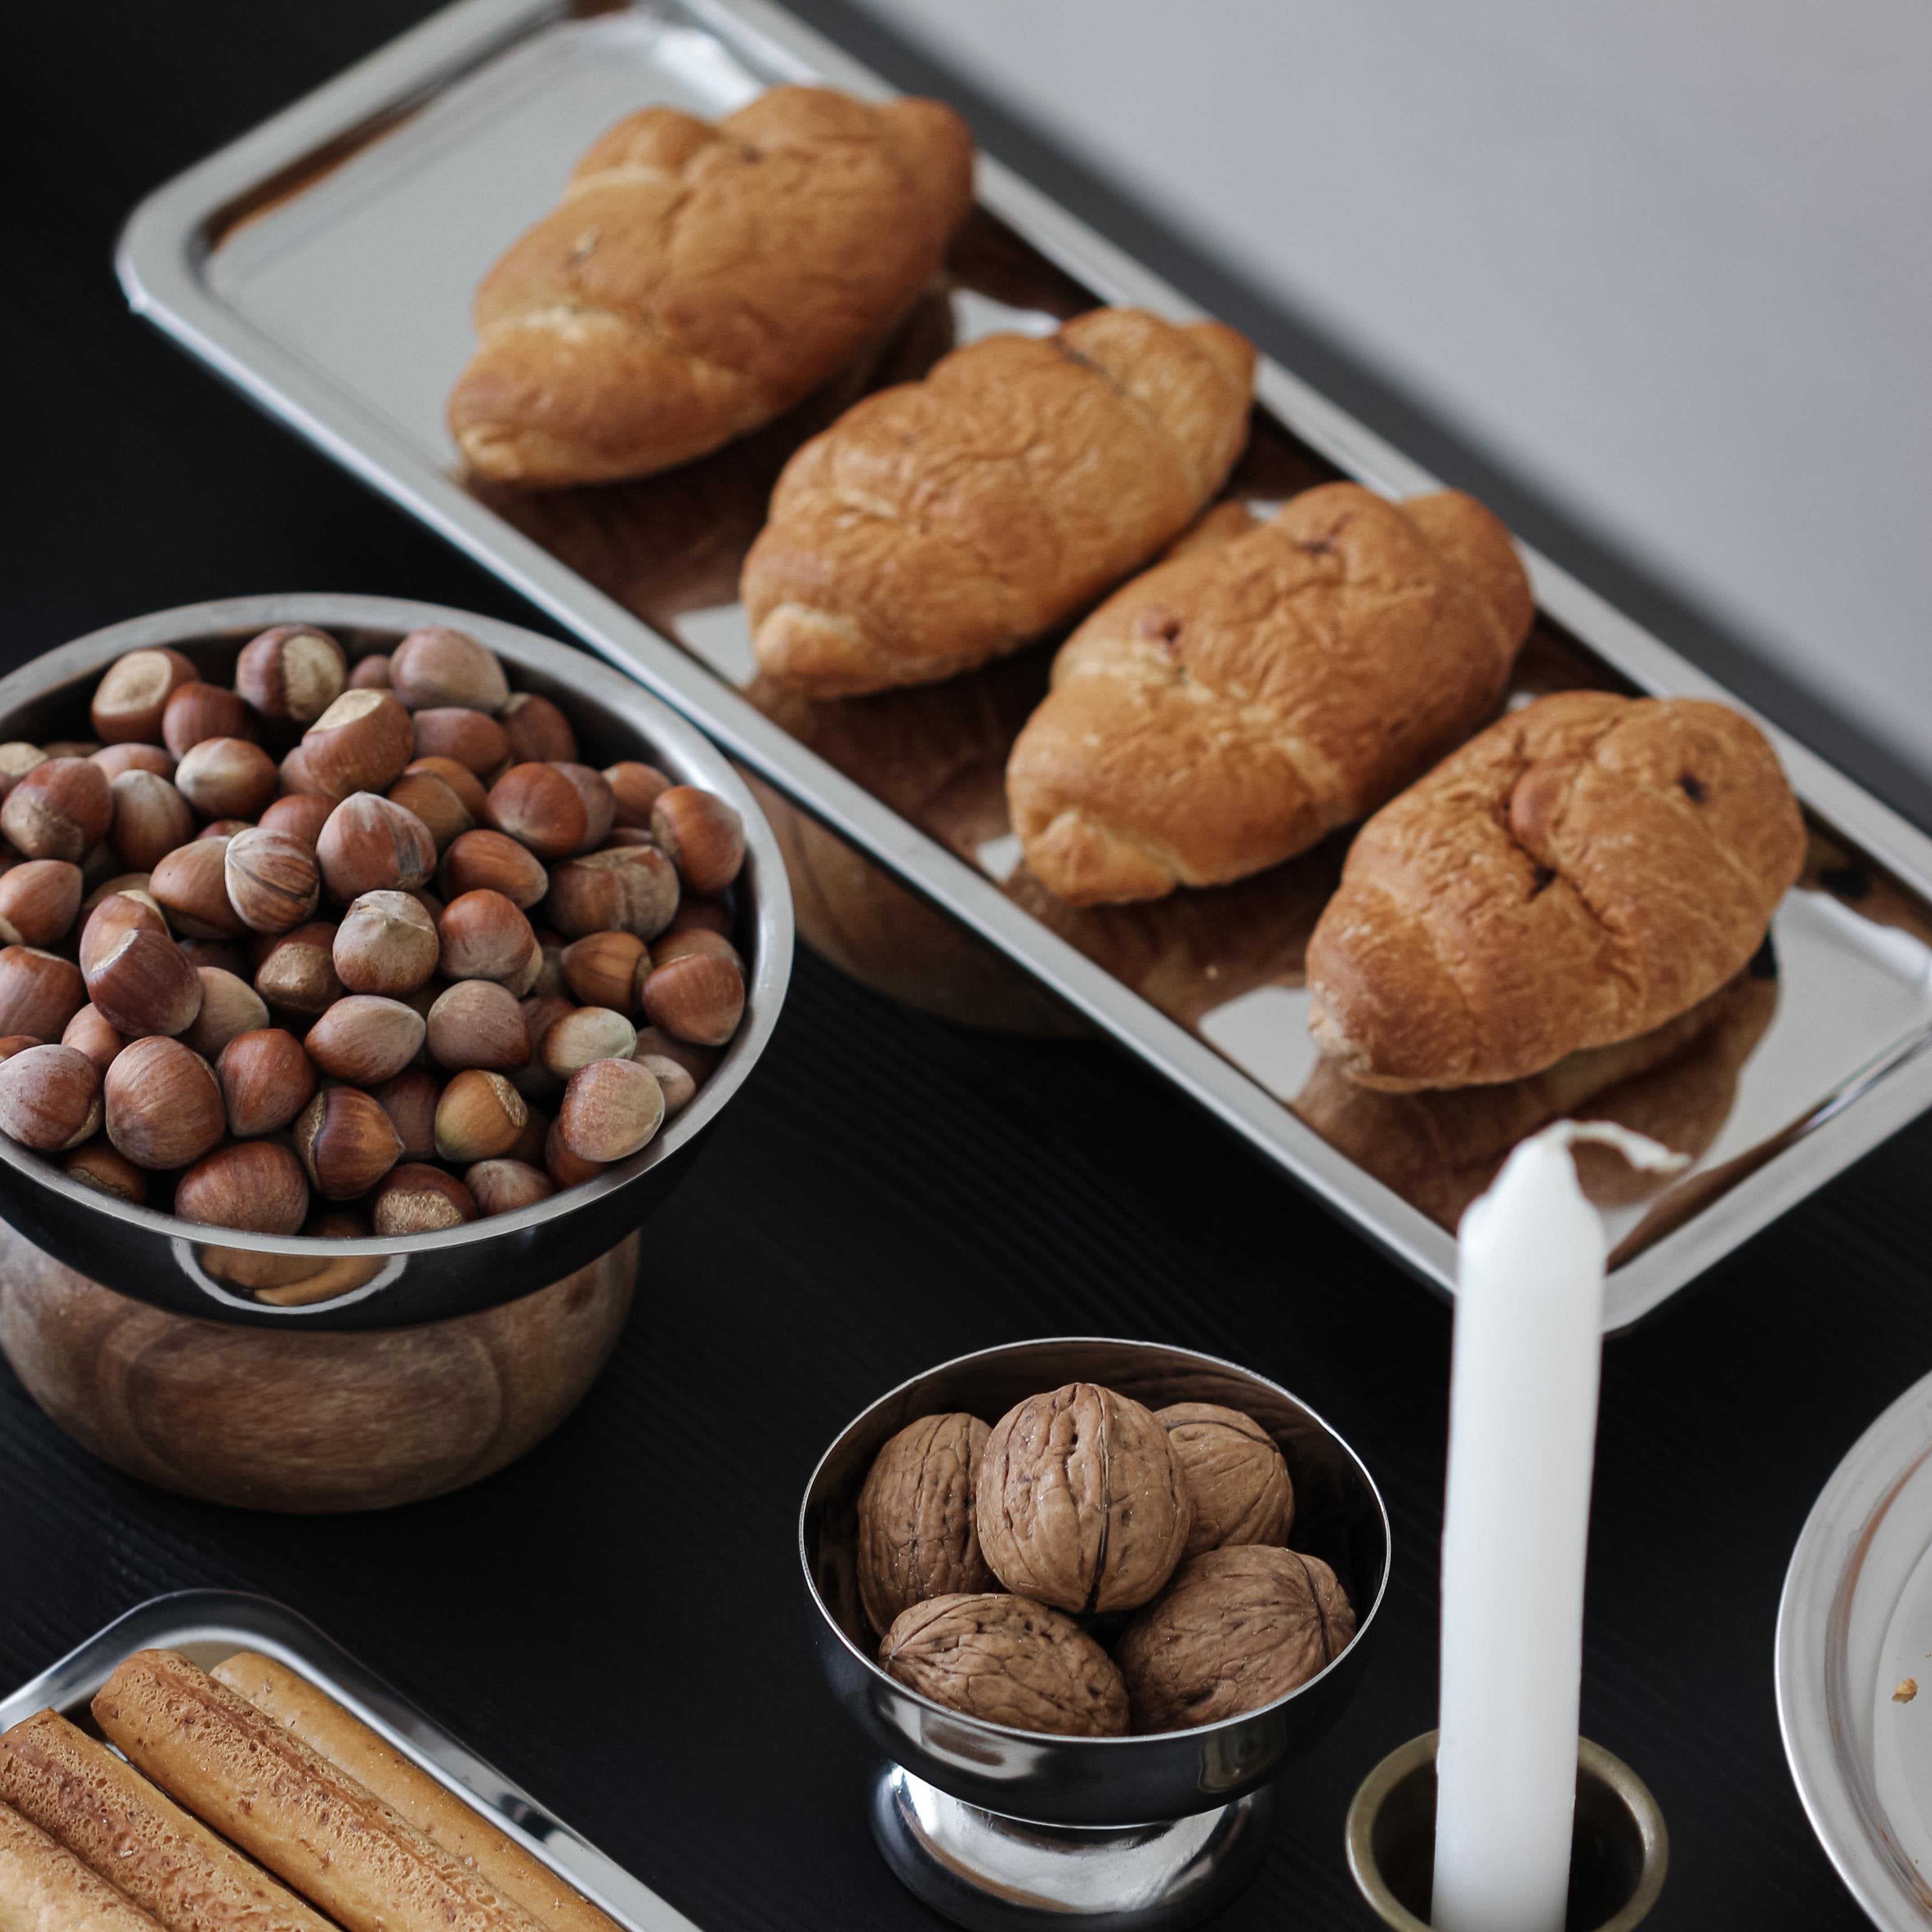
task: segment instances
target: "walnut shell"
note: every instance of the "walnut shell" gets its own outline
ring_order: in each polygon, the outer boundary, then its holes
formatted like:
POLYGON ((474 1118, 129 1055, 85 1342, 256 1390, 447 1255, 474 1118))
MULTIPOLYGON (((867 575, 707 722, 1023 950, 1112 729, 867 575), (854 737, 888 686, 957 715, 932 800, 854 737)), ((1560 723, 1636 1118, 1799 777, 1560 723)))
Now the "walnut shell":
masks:
POLYGON ((879 1451, 861 1492, 858 1504, 857 1547, 858 1582, 864 1609, 874 1632, 884 1632, 909 1606, 943 1594, 988 1592, 994 1581, 980 1551, 974 1524, 974 1484, 980 1458, 990 1432, 986 1424, 971 1415, 953 1412, 921 1418, 896 1434, 879 1451))
POLYGON ((1332 1569, 1320 1559, 1283 1548, 1244 1545, 1209 1550, 1187 1561, 1162 1597, 1132 1621, 1117 1644, 1114 1657, 1128 1688, 1136 1733, 1158 1732, 1212 1723, 1272 1702, 1314 1677, 1346 1647, 1357 1628, 1354 1612, 1332 1569))
POLYGON ((1190 1558, 1214 1548, 1252 1544, 1281 1546, 1286 1543, 1295 1510, 1293 1486, 1280 1448, 1262 1426, 1241 1412, 1213 1404, 1184 1402, 1156 1412, 1181 1463, 1193 1509, 1193 1521, 1184 1556, 1190 1558))
POLYGON ((994 1426, 982 1458, 976 1489, 976 1526, 986 1561, 1006 1588, 1076 1613, 1131 1610, 1155 1596, 1181 1558, 1192 1518, 1182 1467, 1160 1423, 1141 1404, 1092 1384, 1074 1383, 1021 1402, 994 1426))
POLYGON ((1120 1673, 1098 1643, 1069 1617, 1025 1598, 994 1592, 949 1594, 910 1607, 892 1623, 880 1647, 879 1663, 896 1679, 948 1708, 988 1722, 1022 1730, 1085 1736, 1119 1736, 1126 1733, 1130 1705, 1120 1673))

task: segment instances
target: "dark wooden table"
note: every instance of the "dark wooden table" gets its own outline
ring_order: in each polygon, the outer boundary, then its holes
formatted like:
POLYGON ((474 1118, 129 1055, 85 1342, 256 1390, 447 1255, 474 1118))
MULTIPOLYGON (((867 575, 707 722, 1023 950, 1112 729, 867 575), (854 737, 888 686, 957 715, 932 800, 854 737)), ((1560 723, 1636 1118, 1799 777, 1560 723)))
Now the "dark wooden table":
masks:
MULTIPOLYGON (((1385 1750, 1432 1724, 1448 1312, 1148 1074, 1100 1045, 1047 1046, 976 1036, 878 1000, 806 956, 766 1064, 671 1204, 649 1226, 640 1304, 615 1363, 576 1418, 522 1464, 464 1495, 373 1518, 292 1520, 233 1514, 147 1490, 96 1465, 55 1430, 0 1367, 0 1682, 16 1683, 141 1598, 195 1584, 263 1591, 307 1614, 710 1930, 934 1924, 879 1864, 863 1822, 868 1756, 817 1677, 792 1546, 798 1492, 823 1444, 883 1388, 955 1352, 1038 1333, 1117 1333, 1204 1346, 1278 1377, 1328 1414, 1370 1462, 1394 1512, 1397 1558, 1378 1654, 1347 1721, 1283 1786, 1285 1819, 1262 1880, 1222 1922, 1232 1928, 1365 1925, 1342 1863, 1341 1820, 1356 1783, 1385 1750)), ((109 264, 118 224, 140 194, 328 76, 427 10, 422 0, 338 0, 312 8, 204 0, 193 6, 34 7, 10 22, 0 184, 4 663, 142 610, 243 591, 318 588, 413 595, 531 621, 506 592, 219 387, 124 311, 109 264)), ((1812 1499, 1847 1444, 1932 1359, 1932 1307, 1923 1269, 1932 1125, 1908 1130, 1607 1352, 1589 1598, 1584 1726, 1650 1780, 1673 1834, 1659 1928, 1824 1928, 1862 1924, 1806 1826, 1781 1755, 1771 1682, 1774 1609, 1788 1554, 1812 1499)), ((1856 752, 1834 722, 1796 706, 1725 640, 1605 556, 1351 364, 839 5, 804 7, 904 83, 944 89, 974 112, 986 139, 1457 482, 1485 490, 1515 522, 1834 755, 1856 752)), ((1910 781, 1863 761, 1901 800, 1910 781)))

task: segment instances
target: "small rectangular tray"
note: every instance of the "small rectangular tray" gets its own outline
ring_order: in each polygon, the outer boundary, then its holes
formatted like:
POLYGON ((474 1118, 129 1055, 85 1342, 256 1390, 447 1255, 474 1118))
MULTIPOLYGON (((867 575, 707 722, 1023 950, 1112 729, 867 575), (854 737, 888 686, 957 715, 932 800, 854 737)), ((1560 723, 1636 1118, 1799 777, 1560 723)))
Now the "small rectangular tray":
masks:
MULTIPOLYGON (((1050 644, 944 686, 838 704, 806 704, 758 685, 734 583, 783 457, 859 391, 836 385, 778 424, 699 464, 643 482, 518 498, 466 485, 442 410, 471 346, 469 304, 477 281, 507 243, 551 206, 570 166, 595 134, 626 111, 658 101, 716 117, 778 80, 822 80, 872 98, 892 91, 827 41, 766 0, 670 0, 574 10, 562 0, 464 0, 151 196, 129 221, 118 264, 132 304, 262 406, 454 542, 682 711, 817 820, 1004 951, 1040 982, 1157 1069, 1434 1286, 1453 1287, 1456 1214, 1513 1140, 1558 1111, 1590 1111, 1672 1131, 1702 1151, 1660 1196, 1604 1179, 1613 1250, 1606 1325, 1627 1326, 1932 1102, 1932 841, 1792 740, 1770 730, 1810 818, 1813 854, 1751 980, 1714 1003, 1695 1041, 1583 1064, 1584 1078, 1439 1097, 1365 1096, 1321 1072, 1307 1038, 1301 950, 1335 875, 1344 838, 1254 880, 1148 906, 1072 912, 1030 880, 1006 824, 1000 775, 1010 740, 1043 688, 1050 644)), ((976 209, 953 255, 946 298, 925 306, 866 380, 914 374, 946 344, 1005 327, 1040 330, 1095 302, 1134 302, 1184 320, 1198 310, 991 158, 981 158, 976 209)), ((1436 488, 1435 479, 1274 362, 1260 365, 1253 442, 1230 490, 1256 508, 1337 475, 1400 496, 1436 488)), ((1540 612, 1512 698, 1574 685, 1737 700, 1558 568, 1526 550, 1540 612)))
POLYGON ((144 1648, 175 1649, 205 1670, 243 1649, 270 1655, 335 1699, 450 1791, 586 1894, 630 1932, 698 1932, 694 1923, 545 1810, 526 1793, 375 1677, 304 1618, 270 1599, 240 1593, 195 1589, 156 1597, 138 1604, 0 1702, 0 1732, 49 1707, 98 1735, 88 1706, 121 1661, 144 1648))

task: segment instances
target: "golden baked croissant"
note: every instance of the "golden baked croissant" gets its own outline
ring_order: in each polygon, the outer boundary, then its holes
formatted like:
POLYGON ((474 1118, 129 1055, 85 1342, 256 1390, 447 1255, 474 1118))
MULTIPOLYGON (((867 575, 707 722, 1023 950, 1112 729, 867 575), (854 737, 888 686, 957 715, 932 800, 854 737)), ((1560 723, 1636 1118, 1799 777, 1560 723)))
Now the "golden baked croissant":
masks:
POLYGON ((1530 586, 1503 526, 1474 499, 1450 490, 1394 505, 1353 483, 1335 482, 1301 493, 1263 526, 1216 514, 1193 543, 1120 590, 1084 622, 1056 658, 1052 691, 1019 736, 1007 767, 1010 814, 1033 872, 1051 890, 1076 905, 1161 897, 1176 887, 1222 884, 1276 865, 1383 802, 1493 710, 1534 614, 1530 586))
POLYGON ((1354 839, 1339 890, 1318 922, 1307 954, 1314 1035, 1354 1081, 1388 1090, 1453 1087, 1522 1078, 1576 1052, 1646 1034, 1694 1005, 1737 972, 1756 951, 1779 900, 1800 872, 1807 839, 1800 809, 1768 742, 1740 713, 1709 701, 1568 692, 1542 698, 1486 730, 1370 819, 1354 839))
POLYGON ((1010 651, 1064 622, 1180 534, 1220 488, 1245 442, 1255 352, 1244 338, 1216 322, 1177 326, 1139 310, 1100 309, 1073 319, 1049 338, 995 334, 944 357, 926 379, 869 397, 793 456, 773 494, 770 521, 748 556, 741 586, 760 667, 775 680, 818 696, 854 694, 942 680, 1010 651))
POLYGON ((475 306, 480 345, 450 399, 451 428, 472 466, 490 480, 548 486, 638 476, 686 461, 766 422, 802 399, 914 301, 971 205, 973 141, 963 120, 940 102, 904 99, 873 106, 827 89, 776 87, 714 125, 668 106, 645 109, 610 129, 578 164, 560 206, 512 246, 483 281, 475 306))

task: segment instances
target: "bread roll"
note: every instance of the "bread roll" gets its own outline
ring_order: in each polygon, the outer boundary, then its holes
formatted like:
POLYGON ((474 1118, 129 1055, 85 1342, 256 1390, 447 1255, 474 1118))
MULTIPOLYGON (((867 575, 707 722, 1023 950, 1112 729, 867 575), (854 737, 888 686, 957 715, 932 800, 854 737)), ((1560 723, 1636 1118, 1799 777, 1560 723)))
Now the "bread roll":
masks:
POLYGON ((1118 592, 1083 622, 1056 659, 1052 690, 1014 746, 1006 778, 1012 819, 1034 874, 1076 905, 1160 898, 1176 887, 1222 884, 1282 862, 1381 804, 1492 712, 1534 614, 1528 582, 1502 524, 1471 497, 1448 491, 1394 505, 1354 483, 1336 482, 1296 496, 1268 523, 1240 530, 1231 520, 1118 592))
POLYGON ((143 1772, 351 1932, 540 1932, 538 1922, 403 1820, 392 1808, 269 1718, 176 1652, 138 1652, 118 1667, 92 1706, 106 1734, 143 1772))
POLYGON ((562 1882, 549 1869, 323 1692, 277 1661, 254 1653, 240 1653, 219 1664, 212 1675, 382 1801, 423 1835, 556 1932, 617 1932, 613 1922, 562 1882))
POLYGON ((973 141, 963 120, 940 102, 904 99, 874 106, 825 88, 776 87, 714 126, 670 106, 648 108, 610 128, 578 164, 559 206, 511 248, 482 283, 475 307, 480 346, 452 394, 450 425, 470 465, 490 480, 544 486, 638 476, 689 460, 772 418, 826 379, 920 295, 971 204, 973 141))
POLYGON ((50 1709, 16 1726, 0 1738, 0 1796, 144 1909, 169 1932, 334 1932, 329 1924, 217 1837, 104 1746, 50 1709))
POLYGON ((819 697, 858 694, 944 680, 1012 650, 1065 622, 1179 535, 1220 488, 1245 442, 1255 356, 1246 340, 1216 322, 1177 326, 1137 309, 1100 309, 1075 318, 1048 338, 996 334, 944 357, 926 379, 870 396, 791 458, 773 495, 770 520, 747 558, 741 587, 760 667, 781 682, 819 697))
POLYGON ((1633 1038, 1685 1012, 1744 967, 1803 861, 1806 832, 1798 805, 1768 742, 1748 718, 1716 703, 1571 691, 1542 698, 1484 731, 1370 820, 1354 841, 1339 888, 1311 938, 1307 958, 1314 1035, 1352 1080, 1389 1091, 1484 1084, 1528 1077, 1575 1052, 1633 1038))
POLYGON ((7 1804, 0 1802, 0 1932, 158 1932, 154 1921, 59 1844, 7 1804))

